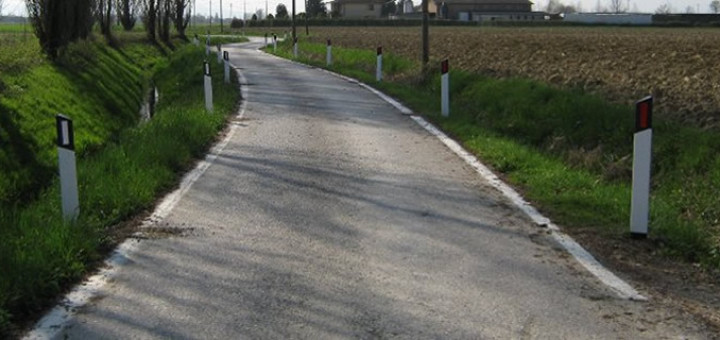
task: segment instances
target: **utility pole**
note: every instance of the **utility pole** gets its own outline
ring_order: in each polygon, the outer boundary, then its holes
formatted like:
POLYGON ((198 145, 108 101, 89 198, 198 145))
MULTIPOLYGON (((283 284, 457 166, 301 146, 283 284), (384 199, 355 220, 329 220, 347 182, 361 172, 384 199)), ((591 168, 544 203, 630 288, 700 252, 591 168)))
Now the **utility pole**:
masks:
POLYGON ((428 17, 429 17, 428 2, 430 0, 422 0, 422 64, 423 70, 425 70, 429 61, 429 40, 428 17))
POLYGON ((220 32, 223 33, 223 11, 222 0, 220 0, 220 32))
POLYGON ((192 0, 191 8, 190 13, 190 26, 193 27, 196 25, 194 17, 196 14, 196 0, 192 0))
POLYGON ((265 18, 267 18, 269 14, 268 7, 268 0, 266 0, 265 3, 266 7, 265 5, 265 18))
MULTIPOLYGON (((296 35, 296 24, 295 20, 296 6, 296 0, 292 0, 292 34, 293 42, 295 41, 296 35)), ((306 16, 307 14, 307 8, 306 10, 306 16)))
POLYGON ((309 17, 308 4, 308 0, 305 0, 305 20, 306 36, 309 36, 308 15, 309 17))
POLYGON ((208 34, 212 27, 212 0, 209 0, 209 15, 208 20, 209 18, 209 23, 208 34))

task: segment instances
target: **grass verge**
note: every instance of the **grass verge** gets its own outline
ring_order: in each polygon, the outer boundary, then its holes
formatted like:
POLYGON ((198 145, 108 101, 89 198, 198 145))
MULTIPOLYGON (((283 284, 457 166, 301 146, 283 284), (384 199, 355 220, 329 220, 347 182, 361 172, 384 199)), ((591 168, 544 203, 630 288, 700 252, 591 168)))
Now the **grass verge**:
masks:
MULTIPOLYGON (((135 127, 120 131, 112 142, 78 159, 78 177, 81 215, 75 223, 64 223, 61 218, 58 179, 54 178, 51 185, 40 193, 38 199, 21 207, 0 209, 0 323, 0 338, 18 331, 17 323, 45 308, 71 284, 85 275, 92 264, 101 260, 105 250, 113 242, 109 237, 115 224, 139 212, 151 207, 157 195, 170 189, 183 171, 205 152, 225 124, 227 115, 233 111, 239 96, 236 80, 232 85, 222 84, 222 68, 213 67, 215 114, 209 114, 204 110, 202 61, 206 58, 202 49, 189 44, 181 47, 168 58, 160 59, 154 66, 154 79, 162 96, 154 118, 135 127)), ((76 133, 82 134, 83 124, 77 124, 76 133)))
MULTIPOLYGON (((610 104, 598 97, 578 91, 559 89, 527 79, 495 79, 463 72, 451 71, 451 116, 445 119, 439 115, 440 103, 439 67, 432 67, 423 74, 417 63, 390 55, 384 55, 384 81, 375 82, 375 51, 344 49, 333 45, 333 65, 325 66, 325 45, 300 41, 298 61, 325 68, 359 79, 403 101, 416 112, 422 114, 446 131, 493 168, 552 219, 570 230, 591 229, 603 237, 619 239, 628 237, 634 108, 610 104)), ((720 210, 715 193, 720 190, 720 133, 681 126, 671 121, 655 120, 651 214, 649 242, 666 255, 704 264, 708 268, 720 269, 720 210)), ((277 54, 292 60, 291 43, 280 43, 277 54)))

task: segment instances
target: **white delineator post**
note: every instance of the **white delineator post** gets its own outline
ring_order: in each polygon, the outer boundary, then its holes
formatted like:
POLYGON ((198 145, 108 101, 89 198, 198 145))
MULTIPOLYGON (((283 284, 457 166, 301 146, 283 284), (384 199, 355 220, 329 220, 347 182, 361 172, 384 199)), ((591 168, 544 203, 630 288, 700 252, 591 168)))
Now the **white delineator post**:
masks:
POLYGON ((75 220, 79 213, 79 203, 77 182, 76 159, 74 148, 74 137, 72 120, 65 116, 57 114, 56 119, 58 154, 58 158, 61 192, 61 202, 63 218, 68 221, 75 220))
POLYGON ((204 83, 205 103, 206 109, 209 113, 213 111, 213 103, 212 84, 212 80, 210 70, 210 65, 206 60, 204 63, 204 83))
POLYGON ((218 64, 222 64, 223 62, 223 56, 220 43, 219 45, 218 43, 217 47, 217 58, 218 64))
POLYGON ((448 58, 441 62, 441 112, 443 117, 448 117, 450 112, 449 93, 449 67, 448 58))
POLYGON ((224 70, 224 82, 228 84, 230 83, 230 69, 229 54, 228 50, 223 52, 224 70))
POLYGON ((273 52, 276 52, 277 48, 277 35, 275 34, 273 34, 273 52))
POLYGON ((264 38, 264 45, 267 46, 268 44, 268 33, 265 33, 264 38))
POLYGON ((206 35, 206 56, 209 56, 210 54, 210 40, 209 31, 206 35))
POLYGON ((382 47, 380 46, 381 47, 377 47, 377 54, 376 73, 376 81, 380 82, 382 79, 382 47))
POLYGON ((332 64, 332 47, 331 40, 329 39, 327 39, 326 58, 326 64, 327 66, 331 66, 332 64))
POLYGON ((632 187, 631 212, 630 222, 631 236, 634 238, 647 238, 649 217, 649 202, 651 171, 652 133, 652 115, 653 97, 649 96, 642 99, 636 103, 636 127, 634 135, 634 149, 633 164, 632 187))
POLYGON ((195 34, 193 40, 194 45, 199 46, 199 39, 197 34, 195 34))
POLYGON ((298 39, 299 38, 295 37, 293 43, 293 54, 294 58, 297 58, 298 56, 298 39))

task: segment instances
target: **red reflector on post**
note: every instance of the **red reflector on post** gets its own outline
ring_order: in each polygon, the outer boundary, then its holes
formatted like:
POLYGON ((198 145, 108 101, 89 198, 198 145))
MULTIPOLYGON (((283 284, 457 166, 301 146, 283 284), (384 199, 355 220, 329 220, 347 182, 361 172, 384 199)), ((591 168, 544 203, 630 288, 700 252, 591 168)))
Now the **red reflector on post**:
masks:
POLYGON ((449 64, 448 59, 446 59, 441 62, 441 70, 442 74, 445 74, 449 72, 449 64))
POLYGON ((653 99, 652 95, 642 99, 636 103, 636 132, 652 128, 652 111, 653 99))
POLYGON ((380 46, 381 47, 377 47, 377 55, 382 55, 382 47, 380 46))
POLYGON ((329 39, 327 39, 327 45, 329 46, 333 45, 331 43, 331 40, 329 39))

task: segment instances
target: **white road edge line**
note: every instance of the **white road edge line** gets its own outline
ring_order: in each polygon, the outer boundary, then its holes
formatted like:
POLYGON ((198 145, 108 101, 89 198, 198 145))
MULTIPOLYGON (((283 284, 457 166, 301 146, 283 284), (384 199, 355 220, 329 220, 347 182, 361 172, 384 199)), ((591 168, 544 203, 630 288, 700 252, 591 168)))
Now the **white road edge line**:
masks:
MULTIPOLYGON (((127 264, 133 253, 137 251, 139 241, 132 239, 127 239, 114 250, 109 258, 105 260, 103 269, 72 289, 54 308, 45 315, 23 339, 29 340, 42 339, 51 339, 64 329, 65 325, 77 311, 98 295, 103 287, 116 276, 118 271, 123 265, 127 264)), ((214 162, 228 144, 238 128, 237 124, 231 124, 228 132, 225 138, 211 148, 205 159, 199 162, 195 168, 184 176, 178 188, 163 198, 149 218, 143 222, 143 227, 152 225, 166 218, 179 201, 214 162)), ((236 118, 243 118, 245 113, 248 94, 248 86, 240 86, 242 99, 236 118)), ((238 69, 234 68, 241 84, 247 84, 245 77, 238 69)))
MULTIPOLYGON (((365 88, 393 106, 405 115, 409 115, 416 123, 435 136, 457 155, 473 168, 487 181, 504 195, 518 208, 523 212, 535 223, 550 230, 552 238, 561 245, 587 270, 608 287, 621 299, 640 301, 645 301, 649 299, 641 294, 629 284, 599 263, 591 254, 569 236, 561 231, 559 227, 548 218, 541 214, 516 191, 504 182, 474 156, 436 127, 393 98, 358 80, 318 67, 310 66, 365 88)), ((281 59, 288 60, 262 51, 257 49, 262 53, 281 59)), ((304 66, 309 66, 290 59, 289 61, 304 66)))

